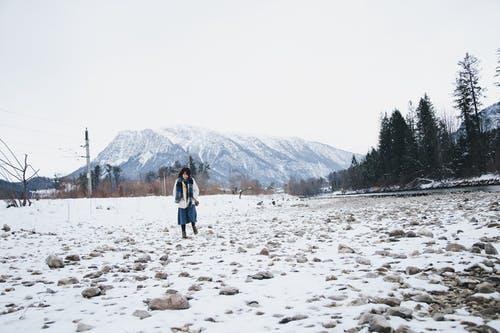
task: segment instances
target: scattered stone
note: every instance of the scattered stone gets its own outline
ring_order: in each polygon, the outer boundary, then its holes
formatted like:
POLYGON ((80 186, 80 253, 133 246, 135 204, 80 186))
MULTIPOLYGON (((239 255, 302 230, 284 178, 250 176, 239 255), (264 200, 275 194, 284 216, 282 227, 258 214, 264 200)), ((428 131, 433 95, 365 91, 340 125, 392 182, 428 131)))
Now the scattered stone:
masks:
POLYGON ((351 248, 348 246, 343 244, 339 244, 338 247, 338 253, 342 253, 344 254, 351 253, 355 253, 355 251, 351 248))
POLYGON ((101 289, 99 288, 93 287, 91 287, 84 289, 81 294, 83 295, 82 296, 86 298, 90 298, 95 297, 101 295, 101 289))
POLYGON ((475 289, 478 293, 483 293, 487 294, 495 292, 495 288, 493 284, 487 282, 483 282, 483 283, 478 284, 475 289))
POLYGON ((387 333, 391 333, 394 331, 387 320, 386 320, 384 316, 378 314, 368 313, 364 313, 361 317, 358 323, 360 325, 362 325, 368 323, 369 325, 369 331, 372 332, 387 333))
POLYGON ((434 321, 444 321, 445 319, 444 315, 441 313, 435 313, 432 317, 434 321))
POLYGON ((268 271, 261 271, 263 272, 259 272, 251 276, 252 279, 261 280, 266 279, 270 279, 274 277, 272 273, 268 271))
POLYGON ((52 269, 59 268, 63 268, 64 266, 63 260, 57 256, 55 255, 49 255, 46 259, 46 264, 52 269))
POLYGON ((308 262, 308 260, 305 256, 301 255, 302 256, 298 256, 297 259, 297 263, 304 263, 308 262))
POLYGON ((77 332, 83 332, 92 330, 94 327, 90 325, 88 325, 80 322, 77 324, 76 331, 77 332))
POLYGON ((262 249, 259 254, 262 255, 268 256, 269 254, 269 252, 267 248, 262 248, 262 249))
POLYGON ((406 269, 406 274, 409 275, 413 275, 417 274, 421 272, 421 269, 417 267, 412 266, 408 266, 406 269))
POLYGON ((490 243, 486 243, 484 247, 485 253, 489 255, 497 255, 498 253, 498 252, 494 246, 490 243))
POLYGON ((288 323, 292 321, 303 320, 308 318, 308 316, 306 315, 298 314, 290 317, 286 317, 282 318, 279 322, 279 324, 284 324, 288 323))
POLYGON ((167 279, 168 275, 166 272, 156 272, 155 275, 155 279, 159 279, 163 280, 167 279))
POLYGON ((424 303, 429 304, 435 303, 435 301, 430 295, 426 294, 418 294, 414 296, 413 297, 412 299, 416 302, 420 302, 424 303))
POLYGON ((74 284, 78 284, 79 282, 79 280, 77 278, 73 277, 67 277, 69 278, 64 278, 59 280, 57 285, 60 286, 62 286, 74 284))
POLYGON ((71 255, 67 255, 65 258, 66 261, 74 261, 72 262, 80 261, 80 256, 77 254, 73 254, 71 255))
POLYGON ((449 243, 446 247, 446 251, 450 251, 455 252, 465 251, 466 249, 466 247, 460 244, 456 243, 449 243))
POLYGON ((432 238, 434 237, 433 233, 429 230, 424 228, 422 229, 421 229, 416 233, 420 236, 422 236, 432 238))
POLYGON ((413 315, 412 317, 413 312, 411 309, 404 307, 392 307, 387 310, 387 315, 391 316, 395 316, 400 317, 406 319, 412 319, 413 315))
POLYGON ((146 318, 151 317, 151 315, 148 311, 142 310, 135 310, 132 315, 141 319, 141 320, 146 318))
POLYGON ((414 231, 408 231, 405 235, 405 237, 409 238, 413 238, 418 236, 417 235, 414 231))
POLYGON ((329 322, 322 323, 322 326, 327 329, 335 328, 337 324, 335 321, 327 321, 329 322))
POLYGON ((141 256, 134 261, 137 263, 147 263, 151 261, 151 259, 150 255, 146 254, 145 254, 141 256))
POLYGON ((177 310, 188 309, 190 306, 188 301, 186 297, 178 293, 170 294, 164 297, 152 299, 149 303, 149 308, 152 310, 177 310))
POLYGON ((401 229, 396 229, 394 230, 393 230, 389 233, 389 237, 401 237, 406 233, 401 229))
POLYGON ((356 263, 363 265, 371 265, 371 261, 369 259, 362 257, 358 257, 355 259, 356 263))
POLYGON ((226 286, 221 289, 219 293, 221 295, 234 295, 239 293, 239 289, 238 289, 234 287, 226 286))
POLYGON ((4 224, 2 228, 3 231, 7 232, 11 231, 11 229, 9 225, 5 224, 4 224))

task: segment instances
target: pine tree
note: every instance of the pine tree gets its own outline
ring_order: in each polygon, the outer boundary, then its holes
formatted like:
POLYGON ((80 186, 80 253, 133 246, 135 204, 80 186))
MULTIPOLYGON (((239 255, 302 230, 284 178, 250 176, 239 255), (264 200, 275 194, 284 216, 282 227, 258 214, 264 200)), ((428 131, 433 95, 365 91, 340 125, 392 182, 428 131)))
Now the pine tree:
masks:
POLYGON ((438 134, 438 128, 433 106, 428 96, 425 94, 423 98, 420 99, 416 112, 417 121, 416 126, 416 140, 418 148, 418 159, 423 176, 435 176, 439 168, 438 134))
POLYGON ((97 164, 91 172, 92 185, 93 189, 97 189, 98 188, 100 183, 101 173, 102 173, 101 168, 99 164, 97 164))
POLYGON ((197 176, 197 170, 196 163, 192 157, 193 156, 189 155, 188 162, 188 167, 190 168, 191 172, 191 174, 193 177, 197 176))
POLYGON ((399 110, 394 110, 391 116, 390 121, 391 144, 389 152, 390 164, 390 170, 391 180, 394 182, 403 182, 414 175, 416 159, 415 152, 415 143, 413 139, 409 128, 405 120, 399 110))
POLYGON ((391 131, 389 119, 387 115, 388 114, 384 114, 381 121, 381 126, 379 134, 379 140, 378 144, 380 156, 380 176, 384 182, 388 180, 390 168, 391 142, 391 131))
POLYGON ((479 84, 479 60, 473 56, 467 53, 464 59, 458 63, 459 67, 456 80, 456 85, 454 93, 455 101, 455 107, 460 111, 462 120, 465 127, 464 169, 468 175, 481 173, 484 169, 484 155, 482 151, 482 142, 479 116, 478 111, 483 91, 479 84))

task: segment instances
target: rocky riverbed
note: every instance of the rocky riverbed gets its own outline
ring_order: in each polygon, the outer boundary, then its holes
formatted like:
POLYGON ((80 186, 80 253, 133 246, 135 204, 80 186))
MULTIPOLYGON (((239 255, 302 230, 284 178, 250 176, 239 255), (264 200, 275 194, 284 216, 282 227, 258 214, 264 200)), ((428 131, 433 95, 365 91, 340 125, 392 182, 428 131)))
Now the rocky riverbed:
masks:
POLYGON ((176 209, 171 197, 76 200, 42 200, 27 209, 0 208, 0 314, 0 326, 2 332, 209 332, 260 332, 265 331, 308 332, 495 332, 500 329, 500 263, 498 255, 500 236, 500 193, 475 192, 444 194, 405 198, 381 198, 359 197, 301 200, 283 195, 253 197, 217 196, 202 197, 199 213, 199 234, 182 241, 176 221, 176 209))

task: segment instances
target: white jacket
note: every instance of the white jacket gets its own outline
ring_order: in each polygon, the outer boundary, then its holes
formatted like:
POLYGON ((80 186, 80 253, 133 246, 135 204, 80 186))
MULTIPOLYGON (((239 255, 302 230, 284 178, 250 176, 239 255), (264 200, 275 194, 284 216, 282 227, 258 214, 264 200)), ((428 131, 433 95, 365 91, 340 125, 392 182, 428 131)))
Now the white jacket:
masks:
MULTIPOLYGON (((193 182, 193 199, 197 201, 198 201, 199 197, 199 189, 197 184, 194 178, 192 178, 193 182)), ((181 198, 180 202, 178 204, 179 208, 185 209, 188 206, 186 200, 185 202, 184 198, 181 198)), ((176 190, 177 178, 176 181, 175 180, 173 190, 173 194, 174 200, 176 195, 176 190)))

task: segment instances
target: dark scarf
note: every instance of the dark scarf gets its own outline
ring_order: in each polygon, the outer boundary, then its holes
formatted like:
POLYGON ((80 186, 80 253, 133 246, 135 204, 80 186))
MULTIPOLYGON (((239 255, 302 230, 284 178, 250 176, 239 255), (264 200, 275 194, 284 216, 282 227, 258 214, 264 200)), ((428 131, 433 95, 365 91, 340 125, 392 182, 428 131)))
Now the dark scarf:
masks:
POLYGON ((188 206, 191 202, 193 197, 193 179, 190 177, 186 180, 183 179, 183 177, 179 177, 176 182, 176 190, 175 203, 179 203, 183 197, 183 193, 182 184, 183 182, 187 188, 187 190, 188 206))

